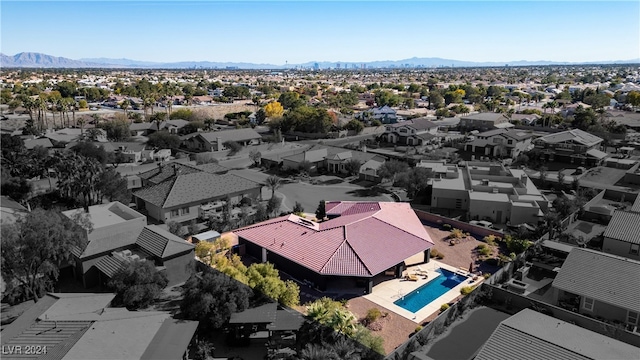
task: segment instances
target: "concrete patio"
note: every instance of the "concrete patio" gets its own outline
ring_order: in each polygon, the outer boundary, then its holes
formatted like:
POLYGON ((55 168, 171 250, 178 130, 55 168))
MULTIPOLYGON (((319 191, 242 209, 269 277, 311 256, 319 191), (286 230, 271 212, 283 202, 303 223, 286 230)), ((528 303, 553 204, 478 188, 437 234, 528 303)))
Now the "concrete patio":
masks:
POLYGON ((363 297, 390 311, 414 322, 417 324, 421 323, 432 314, 439 311, 442 304, 451 302, 457 298, 460 294, 460 288, 467 286, 476 286, 485 279, 481 276, 474 282, 471 277, 436 299, 415 313, 413 313, 399 306, 394 304, 394 302, 416 289, 441 275, 435 269, 442 268, 458 274, 469 276, 468 272, 443 263, 439 261, 431 260, 430 263, 411 266, 405 271, 405 275, 411 274, 415 274, 419 280, 413 281, 401 279, 394 279, 383 282, 374 287, 372 293, 363 297), (426 280, 422 274, 426 272, 427 276, 426 280))

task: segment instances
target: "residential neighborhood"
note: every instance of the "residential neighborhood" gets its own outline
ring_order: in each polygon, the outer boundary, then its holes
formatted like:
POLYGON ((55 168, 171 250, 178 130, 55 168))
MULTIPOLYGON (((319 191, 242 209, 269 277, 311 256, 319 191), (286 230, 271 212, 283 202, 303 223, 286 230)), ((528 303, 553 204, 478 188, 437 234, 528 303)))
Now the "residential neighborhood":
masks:
POLYGON ((66 71, 7 68, 0 70, 2 170, 2 358, 127 359, 310 359, 314 351, 329 359, 637 359, 640 352, 640 310, 638 304, 640 261, 640 71, 637 65, 608 65, 430 68, 293 68, 280 71, 229 69, 77 69, 66 71))

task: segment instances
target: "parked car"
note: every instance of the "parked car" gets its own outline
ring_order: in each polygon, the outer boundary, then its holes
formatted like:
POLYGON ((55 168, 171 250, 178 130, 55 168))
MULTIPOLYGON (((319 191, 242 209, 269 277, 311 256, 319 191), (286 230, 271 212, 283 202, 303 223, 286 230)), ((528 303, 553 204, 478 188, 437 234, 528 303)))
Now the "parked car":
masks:
POLYGON ((471 220, 473 221, 469 221, 469 224, 487 228, 490 229, 497 230, 497 229, 491 222, 483 220, 471 220))

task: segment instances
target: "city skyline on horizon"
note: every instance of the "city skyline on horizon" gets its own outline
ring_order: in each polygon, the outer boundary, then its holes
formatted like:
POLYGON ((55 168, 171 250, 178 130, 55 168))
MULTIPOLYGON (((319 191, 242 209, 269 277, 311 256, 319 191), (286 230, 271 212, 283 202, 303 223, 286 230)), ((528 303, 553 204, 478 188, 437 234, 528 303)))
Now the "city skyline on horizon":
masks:
POLYGON ((110 2, 44 1, 2 1, 1 23, 2 54, 12 55, 22 52, 35 52, 77 60, 91 58, 129 59, 144 62, 164 63, 190 61, 224 62, 281 65, 315 62, 362 63, 377 61, 395 61, 414 58, 439 58, 473 62, 492 62, 539 61, 576 63, 633 60, 640 57, 640 25, 637 19, 640 3, 629 1, 563 1, 559 2, 497 1, 455 1, 451 2, 419 1, 404 2, 366 1, 337 2, 329 1, 237 1, 233 2, 197 1, 182 3, 171 1, 118 1, 110 2), (28 14, 30 21, 26 24, 21 14, 28 14))

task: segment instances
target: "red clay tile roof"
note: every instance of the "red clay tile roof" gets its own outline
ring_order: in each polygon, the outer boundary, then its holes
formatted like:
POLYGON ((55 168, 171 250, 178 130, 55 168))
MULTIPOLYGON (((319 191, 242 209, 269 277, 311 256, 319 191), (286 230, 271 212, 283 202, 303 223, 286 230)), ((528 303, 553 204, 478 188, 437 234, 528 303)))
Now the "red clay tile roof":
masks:
POLYGON ((323 275, 333 275, 371 277, 401 262, 409 257, 432 247, 433 242, 408 203, 348 202, 326 202, 327 215, 338 216, 318 224, 292 214, 236 230, 235 234, 244 239, 323 275))

